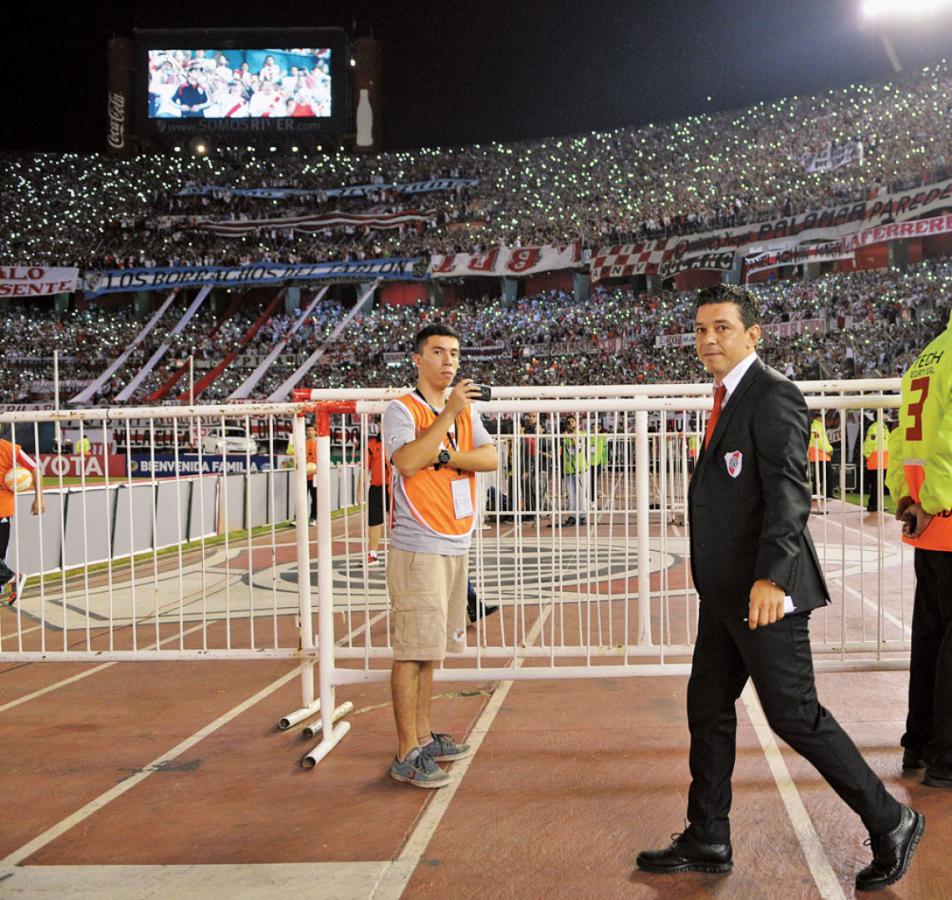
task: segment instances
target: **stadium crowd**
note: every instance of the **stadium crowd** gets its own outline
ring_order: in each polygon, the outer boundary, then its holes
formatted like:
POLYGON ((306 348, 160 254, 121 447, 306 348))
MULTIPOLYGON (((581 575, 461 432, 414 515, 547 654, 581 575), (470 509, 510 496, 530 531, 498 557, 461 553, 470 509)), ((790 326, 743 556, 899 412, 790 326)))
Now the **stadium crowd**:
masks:
MULTIPOLYGON (((488 383, 519 385, 690 382, 703 378, 696 355, 688 347, 657 347, 658 336, 687 334, 693 330, 694 292, 665 291, 658 296, 596 286, 588 303, 579 305, 570 294, 555 291, 521 299, 513 306, 489 297, 445 309, 420 306, 377 307, 356 315, 300 383, 313 387, 345 388, 400 385, 411 379, 406 352, 422 323, 439 317, 463 333, 465 374, 488 383)), ((762 306, 764 323, 819 319, 821 327, 781 339, 766 333, 762 354, 770 363, 795 379, 893 376, 902 371, 917 348, 946 322, 952 289, 952 259, 928 260, 909 269, 832 274, 812 281, 782 281, 752 287, 762 306)), ((51 396, 53 375, 51 356, 36 356, 35 328, 39 327, 45 352, 61 350, 61 376, 70 380, 69 394, 98 375, 148 320, 95 307, 58 316, 31 300, 28 329, 25 304, 19 304, 0 316, 11 338, 0 351, 0 383, 17 402, 51 396)), ((193 354, 197 379, 236 347, 260 313, 263 298, 242 309, 201 309, 173 340, 168 335, 189 301, 182 296, 99 392, 94 402, 109 403, 164 341, 170 343, 169 351, 132 398, 142 402, 193 354)), ((226 399, 280 340, 288 341, 251 396, 266 398, 320 346, 347 312, 333 301, 320 302, 289 336, 301 313, 273 315, 201 398, 204 402, 226 399)), ((182 380, 165 400, 189 388, 182 380)))
POLYGON ((0 239, 0 259, 12 264, 49 264, 99 268, 189 264, 230 264, 262 260, 289 262, 416 255, 431 252, 473 251, 498 244, 523 245, 581 238, 589 245, 745 223, 832 206, 948 176, 952 162, 952 72, 944 63, 892 83, 855 85, 817 95, 762 102, 745 110, 697 116, 671 123, 541 140, 359 156, 337 153, 218 150, 204 157, 187 151, 118 159, 76 154, 5 157, 0 198, 7 227, 0 239), (343 210, 402 211, 409 203, 425 203, 433 219, 418 227, 382 231, 351 226, 298 235, 273 225, 242 237, 215 237, 191 228, 190 217, 269 218, 343 210), (357 184, 390 184, 445 177, 477 177, 478 185, 421 195, 412 202, 384 189, 363 199, 236 198, 230 191, 183 198, 179 192, 186 187, 328 189, 357 184), (807 154, 862 143, 862 158, 839 168, 808 172, 807 154))
MULTIPOLYGON (((656 347, 657 337, 692 333, 696 293, 666 291, 658 296, 595 288, 588 303, 577 305, 571 295, 555 292, 524 299, 513 307, 488 299, 453 308, 442 317, 467 338, 463 360, 470 378, 491 383, 516 385, 660 383, 705 380, 693 347, 656 347)), ((770 364, 796 379, 814 378, 891 377, 901 372, 918 346, 946 322, 952 287, 952 260, 942 259, 911 266, 907 272, 863 272, 829 275, 811 282, 782 281, 752 288, 763 308, 762 322, 775 323, 799 319, 821 319, 823 333, 808 331, 793 337, 764 337, 763 354, 770 364)), ((383 308, 354 320, 307 381, 314 387, 379 386, 404 383, 411 375, 405 357, 414 333, 431 313, 420 308, 383 308), (394 353, 395 367, 384 356, 394 353)))

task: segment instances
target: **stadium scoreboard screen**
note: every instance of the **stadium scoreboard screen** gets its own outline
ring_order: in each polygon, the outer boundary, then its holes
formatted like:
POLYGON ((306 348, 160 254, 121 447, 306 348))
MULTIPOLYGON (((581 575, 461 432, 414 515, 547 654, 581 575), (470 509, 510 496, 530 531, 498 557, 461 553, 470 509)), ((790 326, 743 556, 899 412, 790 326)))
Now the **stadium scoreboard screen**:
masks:
POLYGON ((256 139, 280 142, 338 136, 352 130, 349 76, 350 49, 346 34, 342 29, 277 29, 137 31, 134 62, 137 133, 149 143, 167 143, 205 137, 218 143, 241 143, 256 139))

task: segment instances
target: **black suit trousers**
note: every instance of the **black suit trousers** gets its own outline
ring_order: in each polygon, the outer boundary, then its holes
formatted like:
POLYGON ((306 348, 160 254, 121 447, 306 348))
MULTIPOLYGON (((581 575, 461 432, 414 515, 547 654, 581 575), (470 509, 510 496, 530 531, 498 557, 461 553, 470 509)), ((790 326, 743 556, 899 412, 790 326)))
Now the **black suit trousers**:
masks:
POLYGON ((952 770, 952 551, 915 549, 916 590, 912 627, 911 665, 909 687, 909 709, 906 732, 901 742, 931 765, 944 771, 952 770))
POLYGON ((871 834, 881 834, 897 826, 901 809, 831 714, 818 703, 809 638, 809 613, 789 615, 777 622, 751 631, 746 622, 705 612, 702 602, 687 705, 691 738, 690 753, 691 783, 687 816, 699 839, 710 843, 730 840, 729 813, 732 799, 731 782, 736 750, 736 703, 749 677, 753 681, 768 722, 775 733, 816 767, 833 789, 860 817, 871 834))

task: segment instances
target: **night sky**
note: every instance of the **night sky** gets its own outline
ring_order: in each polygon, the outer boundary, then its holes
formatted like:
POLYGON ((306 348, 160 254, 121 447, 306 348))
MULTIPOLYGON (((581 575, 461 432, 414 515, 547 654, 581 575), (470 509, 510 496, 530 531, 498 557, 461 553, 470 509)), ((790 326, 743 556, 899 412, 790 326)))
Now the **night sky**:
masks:
MULTIPOLYGON (((892 68, 876 31, 862 25, 858 0, 670 0, 663 2, 588 0, 351 3, 286 0, 151 2, 104 0, 93 3, 26 3, 17 12, 24 25, 6 29, 3 39, 5 82, 0 149, 100 151, 105 146, 107 40, 112 36, 130 35, 133 28, 296 26, 343 26, 352 36, 371 32, 384 44, 385 149, 462 144, 566 134, 682 118, 697 112, 744 107, 763 100, 892 77, 892 68)), ((889 27, 889 36, 907 72, 952 55, 952 14, 935 21, 889 27)))

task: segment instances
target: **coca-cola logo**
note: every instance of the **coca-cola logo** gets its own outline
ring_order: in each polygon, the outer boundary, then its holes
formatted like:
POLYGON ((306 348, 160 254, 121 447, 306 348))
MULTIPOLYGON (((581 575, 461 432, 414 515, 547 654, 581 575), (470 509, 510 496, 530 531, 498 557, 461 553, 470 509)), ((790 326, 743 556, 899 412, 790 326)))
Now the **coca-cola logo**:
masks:
POLYGON ((125 145, 125 127, 126 109, 125 96, 118 92, 109 92, 107 106, 109 122, 108 145, 114 149, 122 149, 125 145))

